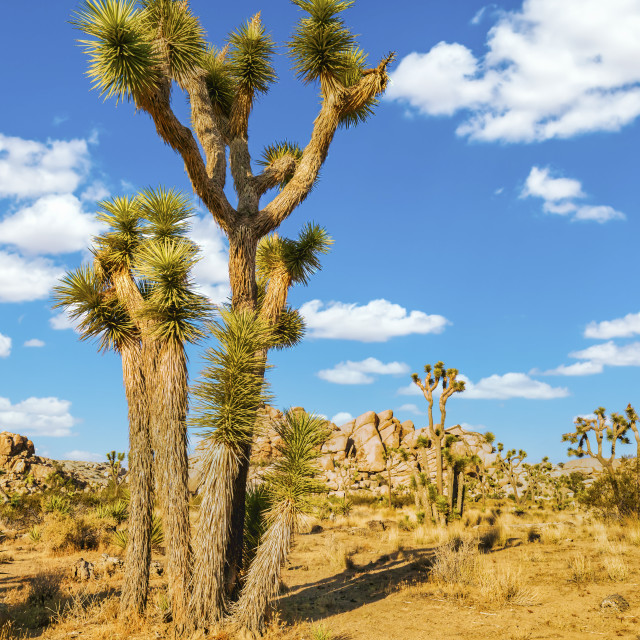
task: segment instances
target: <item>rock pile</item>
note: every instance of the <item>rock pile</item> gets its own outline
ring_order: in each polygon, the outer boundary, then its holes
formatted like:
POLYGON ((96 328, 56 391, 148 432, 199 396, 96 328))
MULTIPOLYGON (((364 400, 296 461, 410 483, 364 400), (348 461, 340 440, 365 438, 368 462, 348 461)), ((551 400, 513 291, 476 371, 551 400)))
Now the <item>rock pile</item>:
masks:
MULTIPOLYGON (((321 449, 320 464, 329 489, 336 492, 363 489, 381 492, 388 476, 388 453, 400 447, 407 452, 407 460, 391 459, 390 466, 392 487, 408 486, 411 476, 418 472, 430 473, 435 481, 435 450, 419 448, 420 436, 428 436, 426 428, 416 429, 412 421, 399 422, 391 409, 378 413, 370 411, 340 426, 330 423, 331 434, 321 449)), ((283 414, 271 406, 262 411, 260 435, 255 440, 252 455, 254 473, 268 465, 278 454, 279 439, 273 428, 275 423, 283 418, 283 414)), ((466 431, 458 425, 445 431, 449 434, 457 435, 460 439, 453 446, 458 454, 477 454, 489 464, 493 459, 492 447, 485 442, 482 434, 466 431)), ((290 411, 303 411, 298 406, 290 411)))
MULTIPOLYGON (((35 455, 34 443, 24 436, 7 432, 0 432, 0 498, 7 499, 9 493, 33 493, 49 486, 71 481, 75 487, 80 489, 105 487, 109 481, 110 473, 108 463, 96 463, 73 461, 57 461, 35 455)), ((120 473, 125 474, 124 468, 120 473)))

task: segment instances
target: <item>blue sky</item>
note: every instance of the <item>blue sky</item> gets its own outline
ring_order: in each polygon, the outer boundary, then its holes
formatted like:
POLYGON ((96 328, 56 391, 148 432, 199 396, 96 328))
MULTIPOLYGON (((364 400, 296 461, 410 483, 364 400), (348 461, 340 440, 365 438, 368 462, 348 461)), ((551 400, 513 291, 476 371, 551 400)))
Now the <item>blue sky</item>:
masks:
MULTIPOLYGON (((291 236, 309 219, 324 225, 336 242, 320 273, 290 297, 307 318, 308 334, 299 348, 273 355, 270 378, 277 407, 298 405, 333 418, 392 408, 398 417, 423 425, 425 400, 411 392, 410 373, 438 360, 461 370, 469 389, 449 400, 447 422, 494 432, 507 447, 526 448, 531 459, 566 457, 560 434, 570 430, 575 416, 588 414, 601 405, 614 412, 639 403, 640 305, 637 301, 639 216, 638 149, 640 145, 640 0, 534 0, 488 4, 480 1, 434 2, 360 0, 345 16, 373 63, 391 49, 398 53, 387 96, 368 123, 337 135, 314 193, 281 228, 291 236)), ((65 270, 79 265, 95 226, 95 200, 162 184, 190 191, 181 160, 158 140, 149 117, 90 92, 85 58, 68 21, 77 3, 38 1, 4 6, 0 37, 2 99, 0 139, 0 429, 30 435, 41 455, 102 459, 106 450, 127 448, 126 411, 118 356, 97 354, 94 344, 82 343, 63 317, 51 310, 50 289, 65 270)), ((306 143, 317 106, 316 89, 298 84, 284 55, 276 61, 280 82, 256 106, 250 124, 250 143, 256 156, 267 143, 284 138, 306 143)), ((223 45, 227 33, 258 11, 278 43, 288 38, 299 12, 288 0, 218 2, 191 0, 213 44, 223 45)), ((226 243, 206 212, 199 210, 192 233, 205 252, 195 276, 215 301, 227 295, 226 243)), ((200 348, 191 348, 191 378, 198 376, 200 348)), ((175 110, 187 121, 186 100, 176 91, 175 110)))

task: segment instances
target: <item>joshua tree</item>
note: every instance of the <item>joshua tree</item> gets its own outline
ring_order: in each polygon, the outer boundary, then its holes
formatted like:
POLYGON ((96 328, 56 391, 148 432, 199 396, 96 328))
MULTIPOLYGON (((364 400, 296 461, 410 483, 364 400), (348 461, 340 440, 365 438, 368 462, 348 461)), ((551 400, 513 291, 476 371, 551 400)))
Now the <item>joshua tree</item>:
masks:
POLYGON ((618 441, 628 444, 629 440, 626 434, 630 426, 620 414, 612 413, 610 421, 607 420, 605 408, 600 407, 594 411, 594 418, 578 416, 574 421, 576 431, 563 434, 562 440, 579 445, 575 447, 569 447, 568 454, 572 456, 582 457, 586 455, 598 461, 610 476, 614 498, 618 501, 619 495, 614 465, 616 453, 616 446, 618 441), (610 442, 610 454, 607 458, 604 453, 604 438, 610 442), (593 432, 596 442, 596 450, 593 451, 589 437, 589 432, 593 432))
POLYGON ((527 457, 527 453, 521 449, 517 452, 513 449, 508 450, 503 458, 502 453, 504 446, 502 443, 497 443, 498 454, 494 464, 497 470, 505 476, 508 484, 512 487, 514 497, 516 505, 520 506, 521 500, 518 491, 518 487, 522 485, 521 478, 525 471, 522 465, 523 460, 527 457))
POLYGON ((431 364, 427 364, 424 368, 426 376, 423 382, 416 373, 412 374, 412 380, 419 387, 428 403, 428 426, 429 438, 435 446, 436 456, 436 483, 438 494, 443 495, 443 464, 442 451, 445 434, 446 404, 448 400, 453 394, 465 391, 465 382, 457 379, 458 369, 445 369, 444 362, 437 362, 433 368, 433 376, 431 364), (439 400, 440 423, 435 426, 433 415, 434 393, 434 392, 442 382, 442 389, 439 400))
MULTIPOLYGON (((219 419, 218 407, 230 406, 236 401, 233 394, 242 394, 241 403, 243 414, 235 434, 233 421, 217 436, 204 440, 211 444, 212 451, 204 454, 201 475, 204 516, 198 525, 195 546, 193 592, 191 596, 191 617, 194 624, 205 626, 221 618, 225 609, 224 573, 227 547, 234 515, 245 525, 245 509, 233 509, 234 502, 228 503, 226 498, 233 498, 235 486, 240 476, 245 483, 247 467, 242 462, 249 456, 253 430, 247 430, 245 421, 254 410, 263 402, 256 386, 252 387, 254 406, 250 408, 251 394, 236 386, 228 384, 225 366, 247 368, 261 379, 264 375, 268 349, 295 345, 303 334, 303 325, 298 313, 286 306, 289 289, 295 283, 307 284, 309 277, 320 268, 319 256, 327 252, 332 242, 323 227, 308 224, 295 241, 274 235, 263 239, 258 248, 257 267, 260 289, 258 314, 242 318, 242 326, 236 326, 234 316, 228 316, 225 327, 216 327, 214 333, 222 343, 227 359, 219 360, 219 352, 211 352, 210 369, 204 373, 208 383, 199 389, 203 413, 198 418, 198 424, 210 433, 219 419), (259 345, 259 368, 254 370, 255 363, 249 353, 241 352, 241 357, 232 355, 239 344, 249 348, 251 331, 255 333, 254 342, 259 345), (215 388, 215 376, 221 376, 227 385, 224 397, 205 396, 215 388), (211 529, 217 530, 214 540, 209 540, 211 529), (238 331, 237 344, 229 342, 238 331)), ((236 581, 236 567, 232 561, 228 566, 227 590, 231 591, 236 581)))
POLYGON ((532 503, 536 501, 537 497, 541 496, 543 492, 543 487, 551 482, 550 472, 553 466, 546 455, 539 463, 533 464, 523 463, 522 466, 525 472, 527 487, 527 491, 525 495, 525 502, 528 498, 532 503))
POLYGON ((123 379, 128 408, 130 446, 129 461, 130 513, 129 543, 127 549, 126 573, 121 602, 123 610, 141 612, 145 607, 148 590, 149 568, 151 557, 152 463, 152 452, 149 434, 149 415, 143 363, 141 353, 141 338, 140 333, 121 301, 106 287, 101 271, 97 273, 92 267, 81 267, 74 272, 67 274, 54 290, 57 306, 67 307, 70 317, 79 320, 80 339, 99 338, 101 350, 113 349, 120 353, 122 361, 123 379))
MULTIPOLYGON (((150 116, 161 139, 181 156, 194 191, 229 239, 229 271, 233 308, 255 310, 258 305, 255 265, 258 242, 281 224, 304 201, 315 184, 337 129, 358 124, 369 116, 388 82, 387 68, 394 56, 389 53, 374 68, 365 68, 366 54, 357 46, 356 39, 344 23, 341 14, 353 4, 353 0, 292 0, 304 12, 287 46, 296 74, 306 84, 319 84, 321 101, 308 144, 303 150, 296 144, 279 141, 267 147, 258 162, 263 170, 254 174, 248 140, 248 122, 257 97, 266 93, 277 78, 272 64, 276 47, 257 14, 229 36, 227 46, 220 50, 206 44, 200 20, 191 13, 186 0, 120 0, 84 0, 74 19, 75 26, 91 38, 83 42, 90 60, 89 75, 102 96, 131 101, 150 116), (181 123, 171 106, 174 85, 188 96, 191 112, 191 128, 181 123), (238 201, 234 209, 225 192, 228 153, 230 171, 238 201), (260 201, 274 187, 280 190, 266 205, 260 201)), ((232 566, 241 565, 242 547, 244 505, 249 444, 246 445, 233 486, 234 512, 229 561, 232 566)))
POLYGON ((107 453, 106 455, 109 465, 109 472, 111 476, 111 480, 113 484, 114 494, 117 497, 119 493, 119 488, 123 478, 120 477, 120 473, 125 456, 124 452, 117 453, 115 450, 107 453))
POLYGON ((401 447, 395 447, 385 446, 383 454, 387 476, 388 488, 388 507, 392 508, 392 473, 398 466, 408 461, 409 457, 408 451, 401 447))
POLYGON ((636 443, 636 472, 638 492, 640 495, 640 430, 637 424, 638 418, 637 413, 630 403, 629 403, 625 411, 628 427, 633 432, 636 443))
POLYGON ((194 342, 202 336, 199 324, 209 311, 209 302, 192 291, 189 272, 196 259, 197 248, 182 235, 187 229, 186 221, 192 212, 185 198, 174 191, 146 191, 134 198, 120 198, 100 203, 100 219, 108 225, 108 230, 96 238, 93 249, 95 270, 82 269, 68 277, 58 289, 59 305, 71 306, 75 314, 83 310, 70 288, 74 282, 91 277, 98 292, 104 299, 115 299, 135 329, 137 340, 134 360, 126 359, 126 375, 135 379, 140 397, 133 416, 130 397, 130 428, 131 520, 130 543, 127 548, 128 560, 122 602, 123 612, 144 607, 148 577, 152 499, 152 452, 155 448, 159 492, 167 536, 168 560, 167 568, 174 619, 179 620, 184 612, 184 600, 189 581, 188 475, 186 441, 187 383, 184 341, 194 342))
POLYGON ((315 479, 318 469, 315 463, 321 446, 328 434, 325 419, 302 412, 289 412, 283 421, 275 429, 282 442, 277 447, 280 455, 265 480, 272 505, 267 515, 268 527, 262 538, 254 560, 249 568, 239 600, 234 605, 232 611, 232 621, 252 632, 263 632, 266 609, 277 593, 280 579, 281 569, 287 558, 300 515, 311 512, 312 506, 309 501, 311 494, 321 490, 321 486, 315 479))

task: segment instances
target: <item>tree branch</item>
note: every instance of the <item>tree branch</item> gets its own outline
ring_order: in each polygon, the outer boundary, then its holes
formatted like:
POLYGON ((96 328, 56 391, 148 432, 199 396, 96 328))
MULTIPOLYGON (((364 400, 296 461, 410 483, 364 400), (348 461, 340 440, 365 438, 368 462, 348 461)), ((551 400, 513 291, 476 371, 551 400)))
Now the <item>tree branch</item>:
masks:
POLYGON ((298 160, 291 154, 286 154, 276 160, 264 169, 263 172, 254 177, 253 181, 258 197, 261 197, 266 191, 277 186, 294 173, 298 160))

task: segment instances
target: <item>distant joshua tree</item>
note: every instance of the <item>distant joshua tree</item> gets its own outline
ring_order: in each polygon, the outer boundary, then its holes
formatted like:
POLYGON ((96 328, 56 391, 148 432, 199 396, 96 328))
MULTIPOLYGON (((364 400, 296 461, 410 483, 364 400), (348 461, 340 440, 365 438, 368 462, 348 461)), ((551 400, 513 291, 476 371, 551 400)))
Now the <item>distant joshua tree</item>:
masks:
POLYGON ((465 388, 465 382, 457 379, 458 369, 445 369, 445 364, 439 360, 433 367, 429 364, 425 365, 424 370, 426 374, 425 379, 421 380, 417 373, 412 374, 412 380, 419 387, 428 403, 428 428, 429 438, 435 447, 436 459, 436 485, 438 494, 443 495, 443 443, 445 435, 446 403, 453 394, 463 392, 465 388), (434 400, 434 393, 441 383, 442 389, 439 400, 440 420, 439 424, 434 424, 433 410, 434 400))
MULTIPOLYGON (((615 472, 616 446, 619 441, 625 444, 630 442, 627 433, 630 425, 621 414, 612 413, 609 419, 607 418, 605 408, 600 407, 594 411, 594 418, 578 416, 575 421, 576 431, 563 434, 562 440, 579 445, 575 447, 569 447, 568 452, 570 456, 582 457, 586 455, 598 461, 610 476, 614 497, 617 503, 619 497, 619 492, 615 472), (604 444, 605 438, 610 444, 610 452, 607 457, 604 452, 604 444), (592 448, 589 436, 592 432, 596 442, 595 452, 592 448)), ((634 417, 633 409, 629 414, 630 418, 634 417)))
POLYGON ((518 490, 518 487, 522 486, 522 480, 525 470, 522 464, 527 455, 525 451, 521 449, 517 452, 513 449, 508 450, 503 458, 502 453, 504 446, 501 442, 497 444, 498 454, 494 463, 499 474, 506 478, 507 483, 511 486, 516 505, 520 506, 521 500, 518 490))

